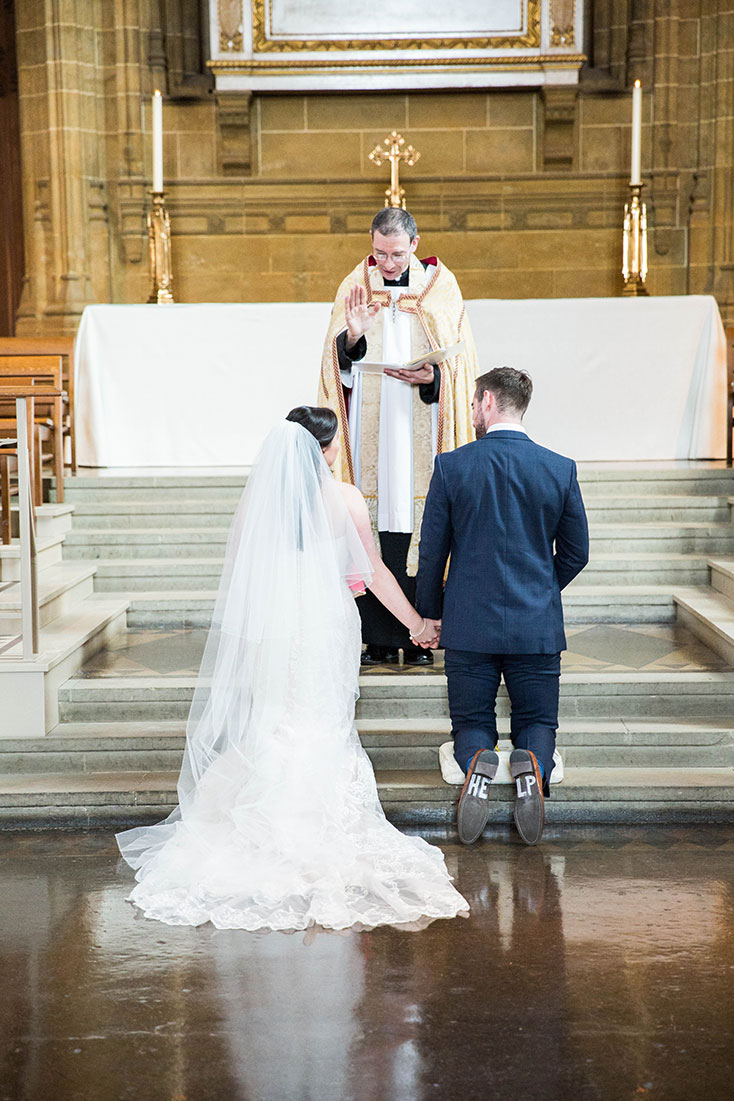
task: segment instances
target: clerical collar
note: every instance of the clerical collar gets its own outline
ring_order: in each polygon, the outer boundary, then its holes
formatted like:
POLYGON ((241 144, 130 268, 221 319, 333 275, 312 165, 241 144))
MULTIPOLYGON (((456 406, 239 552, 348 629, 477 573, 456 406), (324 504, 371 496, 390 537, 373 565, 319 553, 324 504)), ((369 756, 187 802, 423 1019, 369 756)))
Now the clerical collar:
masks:
POLYGON ((404 287, 409 286, 409 278, 410 270, 408 266, 398 280, 383 280, 385 287, 404 287))
MULTIPOLYGON (((405 287, 409 286, 410 265, 409 265, 398 280, 385 280, 383 276, 384 287, 405 287)), ((431 265, 436 265, 437 261, 435 257, 430 257, 432 258, 419 260, 425 271, 431 265)), ((370 266, 375 266, 374 258, 371 255, 369 259, 370 266)))

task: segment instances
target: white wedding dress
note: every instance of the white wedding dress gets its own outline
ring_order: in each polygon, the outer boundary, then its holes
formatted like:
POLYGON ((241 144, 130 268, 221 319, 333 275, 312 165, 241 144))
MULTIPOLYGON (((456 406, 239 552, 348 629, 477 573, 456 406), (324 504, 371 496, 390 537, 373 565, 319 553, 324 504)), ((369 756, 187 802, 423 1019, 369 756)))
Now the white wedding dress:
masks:
POLYGON ((178 789, 180 805, 164 822, 117 835, 122 856, 136 871, 137 882, 129 898, 147 916, 173 925, 198 925, 210 920, 217 928, 299 930, 315 925, 337 930, 386 924, 415 927, 468 912, 468 904, 452 885, 440 850, 420 838, 403 835, 386 820, 379 802, 373 770, 354 727, 361 644, 359 614, 350 588, 372 577, 369 560, 315 439, 302 426, 283 421, 266 440, 232 525, 219 595, 188 724, 186 748, 178 789))

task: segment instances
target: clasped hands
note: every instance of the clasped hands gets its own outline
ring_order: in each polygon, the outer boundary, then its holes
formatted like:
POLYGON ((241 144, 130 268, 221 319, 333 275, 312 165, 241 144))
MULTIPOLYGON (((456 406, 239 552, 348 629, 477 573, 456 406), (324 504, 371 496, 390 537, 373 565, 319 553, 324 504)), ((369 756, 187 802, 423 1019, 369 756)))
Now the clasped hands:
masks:
MULTIPOLYGON (((347 347, 352 348, 368 331, 382 307, 379 303, 368 304, 365 286, 357 284, 350 288, 349 292, 345 297, 345 316, 347 331, 347 347)), ((435 369, 431 363, 426 363, 412 369, 401 369, 385 368, 384 373, 390 377, 415 385, 419 385, 433 382, 435 369)))
POLYGON ((411 641, 416 645, 426 649, 435 649, 440 645, 441 621, 425 617, 424 622, 425 626, 415 635, 411 634, 411 641))

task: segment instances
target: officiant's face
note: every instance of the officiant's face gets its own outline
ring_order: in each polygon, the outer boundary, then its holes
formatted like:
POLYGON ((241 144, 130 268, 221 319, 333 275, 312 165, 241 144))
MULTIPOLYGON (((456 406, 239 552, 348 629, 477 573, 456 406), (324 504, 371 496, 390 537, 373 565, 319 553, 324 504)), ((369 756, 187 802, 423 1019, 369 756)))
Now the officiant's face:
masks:
POLYGON ((408 233, 404 232, 399 234, 387 236, 376 231, 372 236, 373 255, 377 263, 378 268, 384 279, 392 281, 399 278, 409 265, 411 256, 416 250, 419 239, 417 234, 411 243, 408 233))

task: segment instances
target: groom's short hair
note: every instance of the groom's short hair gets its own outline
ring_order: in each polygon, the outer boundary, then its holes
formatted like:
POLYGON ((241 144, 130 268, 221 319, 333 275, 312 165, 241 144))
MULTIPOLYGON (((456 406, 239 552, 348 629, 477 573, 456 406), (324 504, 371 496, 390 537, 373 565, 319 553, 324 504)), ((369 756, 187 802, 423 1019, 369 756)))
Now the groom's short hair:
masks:
POLYGON ((533 386, 531 378, 527 372, 504 366, 490 370, 477 378, 475 396, 477 401, 481 402, 484 392, 489 391, 494 394, 499 411, 504 414, 514 412, 522 418, 528 406, 532 395, 533 386))

